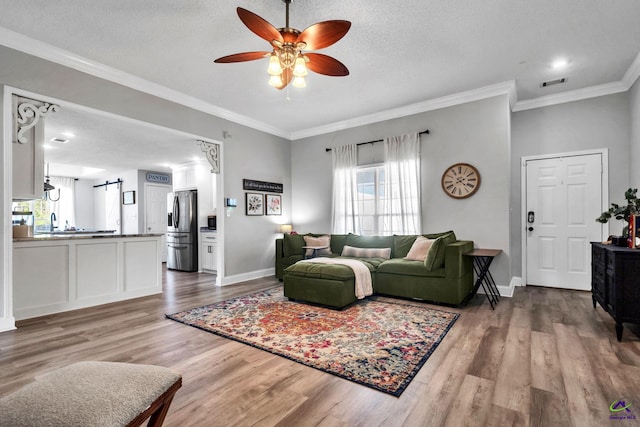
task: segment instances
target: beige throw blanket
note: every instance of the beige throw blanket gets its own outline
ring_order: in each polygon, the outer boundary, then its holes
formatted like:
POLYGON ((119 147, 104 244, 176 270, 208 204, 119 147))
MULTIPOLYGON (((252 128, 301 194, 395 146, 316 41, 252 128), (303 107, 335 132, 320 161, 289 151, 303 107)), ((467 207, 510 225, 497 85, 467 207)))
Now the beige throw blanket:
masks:
POLYGON ((338 264, 348 266, 353 270, 355 278, 355 294, 358 299, 362 299, 367 296, 372 295, 373 292, 371 275, 369 270, 363 262, 352 259, 332 258, 318 257, 310 259, 298 261, 299 262, 305 262, 329 264, 338 264))

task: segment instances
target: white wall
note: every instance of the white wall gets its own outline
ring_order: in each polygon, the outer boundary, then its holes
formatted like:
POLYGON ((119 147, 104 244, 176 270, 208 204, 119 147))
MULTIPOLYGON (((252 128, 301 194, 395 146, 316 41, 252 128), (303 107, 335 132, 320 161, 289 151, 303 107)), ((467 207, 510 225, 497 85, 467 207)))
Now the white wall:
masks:
POLYGON ((630 139, 630 182, 629 186, 635 188, 640 188, 640 81, 636 81, 629 93, 630 97, 630 120, 631 124, 630 139))
MULTIPOLYGON (((624 192, 629 186, 630 121, 629 110, 629 93, 620 93, 590 99, 513 113, 512 117, 511 194, 512 192, 511 235, 512 272, 516 277, 522 274, 521 256, 522 230, 520 159, 524 156, 569 152, 594 149, 609 148, 609 188, 610 202, 624 202, 624 192)), ((610 233, 619 233, 622 226, 622 221, 611 221, 610 233)))
MULTIPOLYGON (((379 139, 388 136, 429 129, 431 134, 421 136, 422 166, 422 194, 423 232, 436 232, 453 229, 459 239, 473 240, 478 247, 503 249, 504 253, 495 260, 492 272, 499 286, 508 286, 511 278, 509 270, 509 174, 510 168, 509 145, 509 111, 507 96, 500 96, 492 98, 328 134, 292 142, 293 225, 297 232, 330 232, 332 172, 331 153, 325 152, 325 148, 379 139), (441 188, 440 180, 445 168, 457 162, 466 162, 475 165, 481 174, 482 183, 477 193, 468 199, 456 200, 445 195, 441 188)), ((359 163, 382 161, 382 143, 359 147, 359 163)))

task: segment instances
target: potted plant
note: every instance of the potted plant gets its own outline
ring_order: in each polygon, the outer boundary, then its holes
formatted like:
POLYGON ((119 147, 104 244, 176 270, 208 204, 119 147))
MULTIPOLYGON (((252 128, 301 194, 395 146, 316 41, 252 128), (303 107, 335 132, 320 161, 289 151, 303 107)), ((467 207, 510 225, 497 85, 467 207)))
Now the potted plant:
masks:
POLYGON ((640 213, 640 199, 638 199, 637 194, 638 189, 629 188, 625 193, 625 197, 627 204, 621 206, 615 203, 611 203, 611 207, 597 218, 596 221, 602 223, 606 223, 613 217, 618 220, 623 219, 626 223, 626 224, 622 231, 623 237, 628 237, 629 227, 629 221, 630 215, 640 213))

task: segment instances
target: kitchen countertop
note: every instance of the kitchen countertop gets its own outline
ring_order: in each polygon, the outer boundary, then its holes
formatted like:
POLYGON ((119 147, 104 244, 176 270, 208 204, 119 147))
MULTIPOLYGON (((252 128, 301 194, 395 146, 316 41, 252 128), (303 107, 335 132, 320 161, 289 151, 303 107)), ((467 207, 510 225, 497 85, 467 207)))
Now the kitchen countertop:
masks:
POLYGON ((38 241, 49 240, 90 239, 99 238, 103 239, 108 238, 121 238, 144 237, 154 237, 161 236, 165 233, 130 234, 117 234, 82 232, 74 232, 76 233, 66 232, 68 233, 46 234, 36 234, 32 237, 27 237, 13 238, 13 242, 21 242, 38 241))

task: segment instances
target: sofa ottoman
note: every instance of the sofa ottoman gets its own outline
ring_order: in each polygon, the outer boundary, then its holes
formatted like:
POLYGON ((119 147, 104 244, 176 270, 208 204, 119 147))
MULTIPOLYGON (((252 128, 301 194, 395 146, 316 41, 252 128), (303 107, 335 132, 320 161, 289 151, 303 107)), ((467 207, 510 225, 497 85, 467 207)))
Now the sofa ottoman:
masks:
MULTIPOLYGON (((341 309, 358 300, 355 294, 355 276, 353 270, 348 266, 336 264, 324 264, 309 262, 299 263, 287 267, 284 271, 284 295, 292 300, 299 300, 341 309)), ((373 273, 383 260, 376 258, 371 259, 358 259, 373 273)), ((372 273, 372 282, 375 277, 372 273)))

